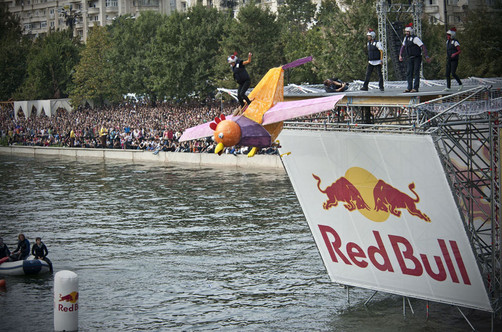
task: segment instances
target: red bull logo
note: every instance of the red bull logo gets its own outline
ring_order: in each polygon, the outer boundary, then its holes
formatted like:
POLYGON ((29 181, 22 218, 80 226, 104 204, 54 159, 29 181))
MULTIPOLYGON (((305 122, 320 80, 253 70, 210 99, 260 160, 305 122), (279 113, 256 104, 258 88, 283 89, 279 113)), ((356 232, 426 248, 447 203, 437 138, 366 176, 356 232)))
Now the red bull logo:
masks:
POLYGON ((415 189, 415 185, 412 181, 407 187, 411 192, 413 197, 387 183, 383 179, 378 179, 369 172, 364 169, 358 167, 354 167, 347 170, 346 174, 324 189, 321 188, 321 180, 319 176, 312 174, 317 183, 318 190, 327 195, 327 199, 323 204, 323 208, 327 210, 333 207, 337 207, 340 202, 350 212, 357 210, 367 218, 376 222, 382 222, 388 219, 390 214, 400 218, 404 209, 411 215, 419 218, 427 222, 431 222, 430 218, 416 207, 421 200, 415 189))
POLYGON ((439 282, 448 281, 456 284, 463 282, 466 286, 471 284, 470 278, 459 247, 456 241, 437 238, 437 246, 440 250, 441 255, 431 255, 424 252, 416 252, 412 242, 403 236, 389 234, 386 238, 381 235, 379 231, 373 231, 374 243, 367 247, 350 241, 344 242, 340 234, 329 225, 318 225, 330 258, 333 263, 343 264, 365 269, 371 265, 376 269, 383 272, 400 273, 404 275, 419 277, 423 275, 427 275, 434 280, 439 282), (394 266, 390 258, 393 254, 399 270, 394 266))
POLYGON ((78 305, 77 300, 78 302, 79 293, 75 291, 65 295, 59 294, 59 302, 63 302, 58 304, 58 311, 69 312, 75 311, 78 310, 78 305), (70 306, 66 305, 64 305, 64 302, 68 303, 72 304, 70 306))
POLYGON ((74 291, 64 296, 63 297, 60 293, 59 298, 59 302, 66 301, 64 302, 76 303, 78 299, 78 295, 79 293, 74 291))

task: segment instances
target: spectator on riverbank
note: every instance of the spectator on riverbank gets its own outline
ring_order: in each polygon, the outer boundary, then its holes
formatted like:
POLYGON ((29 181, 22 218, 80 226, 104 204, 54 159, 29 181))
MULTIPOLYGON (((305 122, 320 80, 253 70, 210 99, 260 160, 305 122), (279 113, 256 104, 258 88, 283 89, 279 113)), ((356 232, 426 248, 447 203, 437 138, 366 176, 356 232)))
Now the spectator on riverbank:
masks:
POLYGON ((70 146, 72 140, 75 147, 90 148, 137 149, 142 148, 147 151, 154 151, 158 150, 182 152, 206 152, 211 151, 212 140, 203 140, 179 143, 182 132, 186 129, 202 123, 210 121, 220 114, 230 114, 235 107, 235 103, 226 103, 222 106, 221 101, 217 100, 202 105, 194 102, 180 103, 158 103, 155 107, 140 102, 136 103, 125 103, 115 106, 105 106, 93 109, 80 107, 69 113, 64 110, 59 110, 50 118, 44 115, 40 116, 33 115, 28 118, 21 116, 15 119, 12 106, 1 105, 0 110, 0 132, 5 144, 17 144, 31 146, 70 146), (107 138, 105 142, 100 142, 100 133, 107 132, 107 138), (145 139, 149 144, 140 145, 145 139))

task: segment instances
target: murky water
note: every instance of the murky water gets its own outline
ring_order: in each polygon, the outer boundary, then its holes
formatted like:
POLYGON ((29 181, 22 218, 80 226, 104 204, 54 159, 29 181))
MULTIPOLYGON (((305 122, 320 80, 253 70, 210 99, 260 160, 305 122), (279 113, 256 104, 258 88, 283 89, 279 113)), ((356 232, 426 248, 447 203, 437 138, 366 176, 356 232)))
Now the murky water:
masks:
MULTIPOLYGON (((31 242, 39 235, 48 247, 55 271, 70 270, 79 275, 79 326, 82 331, 128 330, 185 331, 217 330, 236 331, 379 331, 398 330, 421 331, 470 330, 469 326, 454 307, 430 303, 430 318, 426 320, 425 301, 411 300, 415 314, 408 309, 404 318, 401 297, 378 293, 367 308, 362 303, 373 294, 369 290, 351 289, 348 303, 346 290, 330 282, 287 175, 273 171, 250 171, 221 168, 208 168, 77 160, 0 156, 0 235, 12 250, 17 234, 23 232, 31 242)), ((3 277, 7 283, 6 291, 0 291, 0 331, 51 331, 53 327, 53 277, 48 274, 34 277, 3 277)), ((474 326, 481 330, 490 330, 490 315, 464 309, 474 326)))

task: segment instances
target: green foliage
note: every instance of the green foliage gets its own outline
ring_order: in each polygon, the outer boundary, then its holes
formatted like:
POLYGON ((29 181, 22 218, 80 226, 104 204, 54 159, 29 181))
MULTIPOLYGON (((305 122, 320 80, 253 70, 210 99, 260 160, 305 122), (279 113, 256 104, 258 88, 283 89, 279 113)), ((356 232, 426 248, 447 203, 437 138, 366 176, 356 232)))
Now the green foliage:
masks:
POLYGON ((150 60, 154 55, 154 44, 158 28, 161 26, 165 18, 161 14, 150 11, 143 12, 139 17, 135 19, 128 15, 117 18, 109 28, 109 35, 113 46, 110 50, 110 60, 114 66, 118 85, 121 93, 126 94, 132 92, 146 97, 151 100, 156 100, 156 95, 153 89, 152 77, 155 73, 150 66, 150 60))
POLYGON ((213 80, 215 73, 214 65, 219 55, 219 46, 220 40, 224 35, 224 29, 228 16, 214 9, 210 9, 200 6, 195 6, 185 13, 173 13, 163 22, 158 31, 155 39, 152 57, 150 58, 149 67, 152 71, 152 87, 157 94, 172 99, 183 100, 189 98, 204 98, 213 93, 216 87, 213 80))
POLYGON ((423 19, 422 26, 422 39, 427 48, 428 54, 431 58, 431 63, 423 62, 423 73, 425 78, 430 79, 445 79, 446 57, 446 37, 444 25, 437 25, 428 23, 423 19))
MULTIPOLYGON (((317 47, 321 36, 316 29, 310 30, 309 27, 314 20, 316 8, 315 4, 307 1, 299 0, 287 0, 283 6, 279 8, 278 21, 281 29, 280 40, 285 64, 286 63, 314 54, 318 53, 317 47)), ((294 83, 298 84, 308 82, 316 82, 317 78, 314 72, 312 63, 308 63, 304 65, 287 70, 285 74, 285 84, 294 83)))
POLYGON ((74 79, 75 86, 70 96, 71 101, 74 107, 80 105, 86 100, 91 100, 98 105, 102 105, 108 102, 111 103, 119 101, 123 99, 118 86, 118 80, 115 74, 113 63, 110 60, 110 53, 112 44, 108 35, 106 28, 98 26, 91 29, 86 45, 82 52, 82 56, 80 61, 76 68, 74 79))
POLYGON ((315 28, 320 30, 322 36, 318 48, 321 52, 315 55, 315 65, 320 77, 326 78, 335 76, 347 81, 358 79, 364 79, 365 71, 367 66, 366 43, 367 40, 366 33, 369 28, 376 29, 378 23, 375 10, 375 0, 345 1, 344 4, 347 10, 343 12, 335 0, 324 0, 322 4, 320 11, 317 17, 317 23, 315 28))
POLYGON ((6 100, 10 99, 18 88, 22 83, 26 74, 26 56, 28 52, 30 43, 27 39, 22 37, 22 32, 18 18, 6 10, 6 6, 0 5, 0 100, 6 100))
POLYGON ((278 20, 281 25, 283 30, 293 29, 299 31, 306 31, 313 20, 315 15, 316 9, 316 5, 310 1, 300 0, 286 0, 284 4, 279 8, 278 13, 278 20))
POLYGON ((460 57, 458 73, 464 77, 474 76, 477 77, 498 77, 502 76, 502 63, 500 60, 502 57, 502 28, 500 22, 500 11, 492 12, 482 8, 479 10, 471 11, 466 17, 464 21, 464 29, 457 32, 457 38, 461 45, 462 52, 460 57))
POLYGON ((253 54, 252 61, 247 70, 251 77, 251 86, 255 86, 267 72, 271 68, 280 66, 283 58, 280 45, 280 28, 275 16, 268 10, 263 10, 256 6, 254 2, 250 2, 241 8, 236 19, 226 26, 226 38, 221 41, 221 51, 219 55, 217 65, 218 74, 217 85, 229 88, 235 88, 236 84, 233 79, 233 75, 226 61, 228 56, 236 52, 242 59, 246 59, 249 52, 253 54))
POLYGON ((63 98, 68 96, 71 84, 71 74, 74 67, 79 62, 79 42, 72 38, 72 32, 68 30, 50 32, 47 36, 36 39, 31 48, 27 60, 27 76, 22 85, 19 92, 16 95, 17 99, 40 99, 63 98))

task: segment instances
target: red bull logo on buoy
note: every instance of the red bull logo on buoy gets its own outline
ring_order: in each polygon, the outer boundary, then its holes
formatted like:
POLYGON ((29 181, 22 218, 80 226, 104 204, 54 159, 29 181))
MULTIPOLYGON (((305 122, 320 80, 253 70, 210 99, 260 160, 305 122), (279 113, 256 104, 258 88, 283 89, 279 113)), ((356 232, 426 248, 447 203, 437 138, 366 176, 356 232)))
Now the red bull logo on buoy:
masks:
POLYGON ((59 294, 59 302, 64 302, 58 304, 58 311, 69 312, 75 311, 78 310, 78 305, 77 300, 78 302, 79 293, 75 291, 65 295, 59 294), (68 303, 72 304, 70 306, 62 304, 65 302, 68 303))
POLYGON ((351 212, 358 211, 368 219, 377 222, 382 222, 387 220, 391 214, 400 218, 405 210, 411 215, 419 218, 426 222, 431 222, 431 220, 427 215, 417 208, 420 198, 415 189, 415 183, 411 182, 408 186, 411 196, 381 179, 377 179, 374 175, 362 168, 357 167, 353 167, 347 170, 346 174, 335 181, 324 189, 321 188, 322 179, 318 176, 312 173, 313 178, 317 181, 317 186, 318 190, 327 196, 327 200, 322 205, 325 210, 341 205, 351 212))

